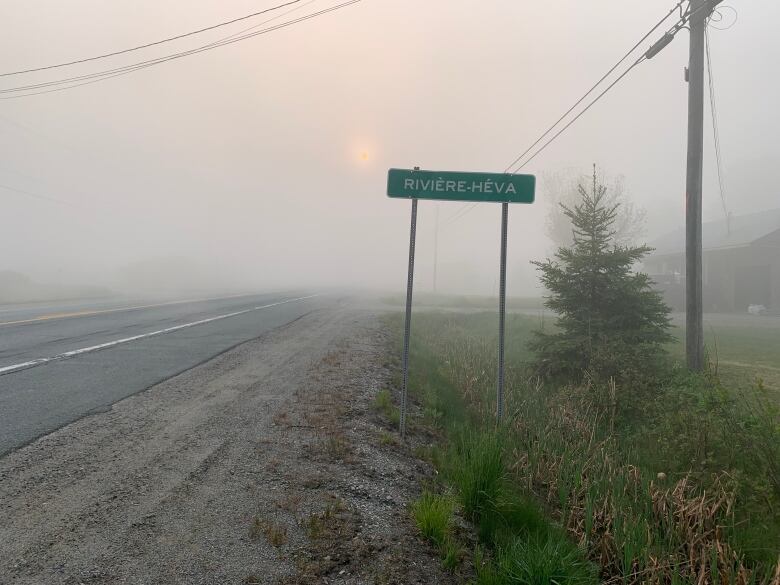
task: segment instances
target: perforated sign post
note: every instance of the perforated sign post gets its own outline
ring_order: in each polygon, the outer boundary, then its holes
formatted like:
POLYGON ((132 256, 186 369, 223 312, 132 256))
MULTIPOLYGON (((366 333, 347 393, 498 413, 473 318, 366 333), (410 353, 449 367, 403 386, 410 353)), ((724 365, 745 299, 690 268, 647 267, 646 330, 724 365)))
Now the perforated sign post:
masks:
POLYGON ((497 409, 496 414, 498 423, 502 422, 504 405, 504 365, 506 285, 507 233, 509 203, 534 203, 536 176, 530 175, 461 172, 424 171, 416 168, 412 170, 398 169, 389 169, 387 195, 392 198, 411 199, 412 203, 403 354, 403 380, 400 419, 400 431, 403 438, 406 432, 409 344, 410 337, 417 219, 417 204, 419 199, 464 202, 487 202, 502 203, 500 265, 499 314, 499 345, 497 391, 497 409))

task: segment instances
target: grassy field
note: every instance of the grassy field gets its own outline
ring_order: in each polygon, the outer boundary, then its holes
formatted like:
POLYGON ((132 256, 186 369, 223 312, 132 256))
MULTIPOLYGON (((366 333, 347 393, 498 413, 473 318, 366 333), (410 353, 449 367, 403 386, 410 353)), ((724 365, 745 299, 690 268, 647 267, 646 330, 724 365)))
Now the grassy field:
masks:
MULTIPOLYGON (((515 314, 507 316, 507 410, 510 422, 495 436, 494 411, 497 316, 491 312, 414 314, 410 384, 413 395, 423 404, 426 422, 440 427, 447 437, 436 460, 453 496, 478 529, 481 544, 476 556, 478 583, 542 583, 550 571, 560 583, 595 583, 590 563, 596 564, 601 582, 628 583, 771 583, 780 551, 779 432, 777 381, 780 373, 780 329, 723 320, 710 327, 710 357, 718 371, 702 376, 689 376, 680 365, 682 343, 669 344, 672 365, 664 382, 650 391, 615 387, 549 387, 530 378, 526 364, 533 358, 526 347, 541 319, 515 314), (475 478, 494 477, 490 486, 475 483, 475 478), (530 568, 527 559, 537 559, 530 568)), ((400 344, 401 316, 388 319, 400 344)))
MULTIPOLYGON (((445 309, 497 309, 498 301, 496 297, 473 295, 459 295, 439 294, 427 292, 416 293, 414 302, 417 307, 424 306, 445 309)), ((544 309, 542 297, 507 297, 507 309, 511 311, 534 310, 540 310, 544 309)), ((381 300, 386 304, 393 306, 404 306, 406 298, 404 294, 388 295, 381 300)))
MULTIPOLYGON (((726 385, 744 388, 749 387, 757 378, 761 378, 767 386, 780 401, 780 321, 774 319, 770 321, 759 318, 714 316, 706 326, 705 335, 707 354, 712 365, 726 385), (753 325, 748 324, 751 320, 755 321, 753 325)), ((684 346, 685 328, 677 327, 673 332, 678 341, 670 346, 670 352, 680 361, 684 360, 684 346)))

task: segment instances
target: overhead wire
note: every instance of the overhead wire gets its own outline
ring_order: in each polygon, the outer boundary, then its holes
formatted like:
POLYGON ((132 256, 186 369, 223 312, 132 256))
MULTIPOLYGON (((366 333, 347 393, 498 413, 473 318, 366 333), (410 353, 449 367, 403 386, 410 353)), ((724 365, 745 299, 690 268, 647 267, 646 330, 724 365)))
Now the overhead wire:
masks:
POLYGON ((4 77, 20 75, 76 65, 121 55, 164 44, 220 28, 243 21, 296 4, 303 0, 290 0, 290 1, 240 17, 196 30, 148 43, 95 56, 59 63, 20 70, 0 73, 0 77, 4 77))
MULTIPOLYGON (((25 91, 68 84, 74 84, 63 89, 84 85, 88 83, 76 83, 88 80, 99 81, 126 74, 142 69, 216 48, 238 42, 287 27, 322 15, 356 3, 362 0, 352 0, 275 25, 261 30, 239 36, 232 35, 223 39, 191 49, 136 63, 112 69, 105 70, 88 74, 41 83, 10 88, 0 89, 0 94, 25 91)), ((292 10, 278 16, 267 20, 261 24, 246 30, 250 30, 279 18, 294 11, 292 10)))
POLYGON ((300 4, 295 7, 280 14, 272 18, 265 20, 250 27, 242 29, 218 40, 214 43, 232 39, 242 34, 256 29, 263 25, 283 17, 287 15, 300 10, 318 1, 319 0, 308 0, 300 4))
MULTIPOLYGON (((518 166, 519 161, 517 158, 515 163, 506 170, 515 167, 514 173, 523 168, 543 151, 558 137, 605 95, 632 70, 641 63, 658 53, 658 50, 651 54, 653 46, 649 51, 645 53, 625 71, 605 90, 600 94, 582 111, 549 141, 531 157, 518 166)), ((677 23, 671 28, 667 32, 662 39, 663 43, 656 43, 661 49, 670 43, 673 39, 677 32, 685 28, 687 23, 697 14, 706 10, 711 9, 711 4, 706 2, 692 12, 689 7, 681 16, 677 23)), ((675 6, 675 10, 680 7, 680 2, 675 6)), ((529 148, 526 152, 530 152, 529 148)))
MULTIPOLYGON (((558 138, 562 134, 567 130, 595 105, 613 88, 635 68, 646 59, 644 55, 636 61, 603 91, 584 109, 557 132, 545 143, 529 158, 521 165, 517 167, 513 172, 516 173, 530 163, 558 138)), ((453 223, 461 218, 471 211, 479 203, 472 203, 463 213, 446 224, 453 223)))
POLYGON ((47 195, 42 195, 42 194, 14 187, 4 184, 0 184, 0 188, 9 191, 29 197, 71 207, 81 207, 80 205, 66 201, 47 195))
POLYGON ((513 160, 507 167, 504 172, 508 172, 516 165, 537 145, 547 136, 582 103, 611 75, 656 31, 684 4, 685 0, 680 0, 651 30, 647 33, 614 65, 578 100, 553 124, 532 144, 522 153, 513 160))
POLYGON ((441 227, 443 228, 455 223, 475 206, 476 206, 476 203, 471 203, 469 204, 465 204, 458 209, 454 214, 443 223, 441 227))
POLYGON ((726 193, 723 168, 722 152, 719 127, 716 97, 715 82, 713 72, 712 59, 710 47, 710 38, 708 29, 705 27, 705 42, 707 66, 709 85, 709 94, 716 161, 717 175, 721 202, 724 214, 727 221, 729 217, 726 199, 726 193))
POLYGON ((719 31, 729 30, 737 24, 739 17, 739 13, 737 9, 729 5, 724 5, 719 7, 714 11, 709 27, 719 31), (732 12, 734 16, 734 20, 727 26, 716 26, 712 23, 716 22, 719 23, 724 21, 725 17, 723 13, 724 10, 728 10, 732 12))
POLYGON ((10 94, 0 98, 0 100, 7 99, 15 99, 67 90, 127 74, 163 63, 235 43, 297 24, 349 6, 358 3, 363 0, 349 0, 339 4, 272 26, 236 37, 214 42, 200 47, 121 67, 83 75, 43 83, 0 89, 0 94, 10 94), (55 88, 41 91, 31 91, 33 90, 51 87, 55 88))
POLYGON ((526 160, 514 170, 515 173, 526 166, 538 156, 587 112, 621 81, 635 68, 647 59, 644 54, 627 69, 604 90, 585 108, 555 134, 529 158, 526 160))
MULTIPOLYGON (((685 0, 679 0, 641 39, 634 44, 628 52, 624 55, 584 94, 528 147, 507 166, 504 172, 518 172, 534 159, 601 99, 631 71, 647 58, 645 53, 625 71, 572 120, 558 132, 526 161, 520 164, 527 155, 548 136, 612 75, 642 44, 666 22, 675 12, 680 11, 680 21, 685 21, 687 15, 681 11, 685 0)), ((445 223, 443 227, 448 226, 458 221, 476 207, 479 203, 471 203, 464 206, 445 223)))

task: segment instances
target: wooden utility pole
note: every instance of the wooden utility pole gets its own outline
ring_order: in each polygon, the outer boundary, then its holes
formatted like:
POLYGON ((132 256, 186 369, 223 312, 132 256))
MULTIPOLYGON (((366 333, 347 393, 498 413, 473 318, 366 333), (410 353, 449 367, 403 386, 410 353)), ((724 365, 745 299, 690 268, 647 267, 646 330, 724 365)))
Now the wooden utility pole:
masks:
POLYGON ((710 0, 690 0, 690 55, 687 79, 689 83, 687 174, 686 191, 686 352, 688 368, 693 371, 701 371, 704 367, 703 294, 702 263, 702 198, 704 107, 705 34, 708 18, 717 2, 710 0))

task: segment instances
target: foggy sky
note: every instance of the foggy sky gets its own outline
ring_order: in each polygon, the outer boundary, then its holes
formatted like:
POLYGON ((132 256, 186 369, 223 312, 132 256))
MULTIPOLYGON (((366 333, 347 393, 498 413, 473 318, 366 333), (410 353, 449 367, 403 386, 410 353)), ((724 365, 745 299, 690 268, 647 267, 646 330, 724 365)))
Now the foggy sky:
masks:
MULTIPOLYGON (((128 265, 155 260, 187 266, 228 288, 339 285, 401 289, 405 283, 409 203, 384 196, 388 167, 501 171, 671 8, 672 0, 561 0, 557 2, 449 0, 365 0, 355 6, 266 35, 114 79, 60 93, 0 102, 0 183, 50 198, 41 199, 0 188, 2 215, 0 270, 12 269, 49 282, 124 286, 128 265)), ((683 30, 670 48, 641 66, 525 170, 532 173, 587 172, 593 162, 612 175, 623 175, 631 196, 648 210, 648 239, 683 224, 687 103, 683 69, 687 62, 688 32, 683 30)), ((780 206, 773 173, 780 165, 777 67, 780 43, 773 29, 780 15, 780 4, 772 0, 732 1, 740 16, 733 29, 711 32, 729 210, 737 214, 780 206)), ((156 40, 275 5, 277 0, 205 2, 178 0, 41 0, 0 5, 0 72, 80 58, 156 40)), ((456 223, 445 225, 461 204, 441 203, 439 252, 441 285, 455 292, 493 293, 496 287, 500 206, 485 203, 456 223)), ((547 203, 542 190, 535 205, 510 208, 509 294, 533 294, 537 283, 528 261, 550 251, 543 232, 547 203)), ((130 55, 39 75, 0 79, 0 87, 117 66, 210 42, 259 22, 263 18, 130 55)), ((421 289, 431 288, 435 202, 420 203, 417 278, 421 289)), ((706 124, 704 220, 723 217, 716 185, 711 128, 706 124)), ((318 0, 292 16, 336 3, 318 0)))

